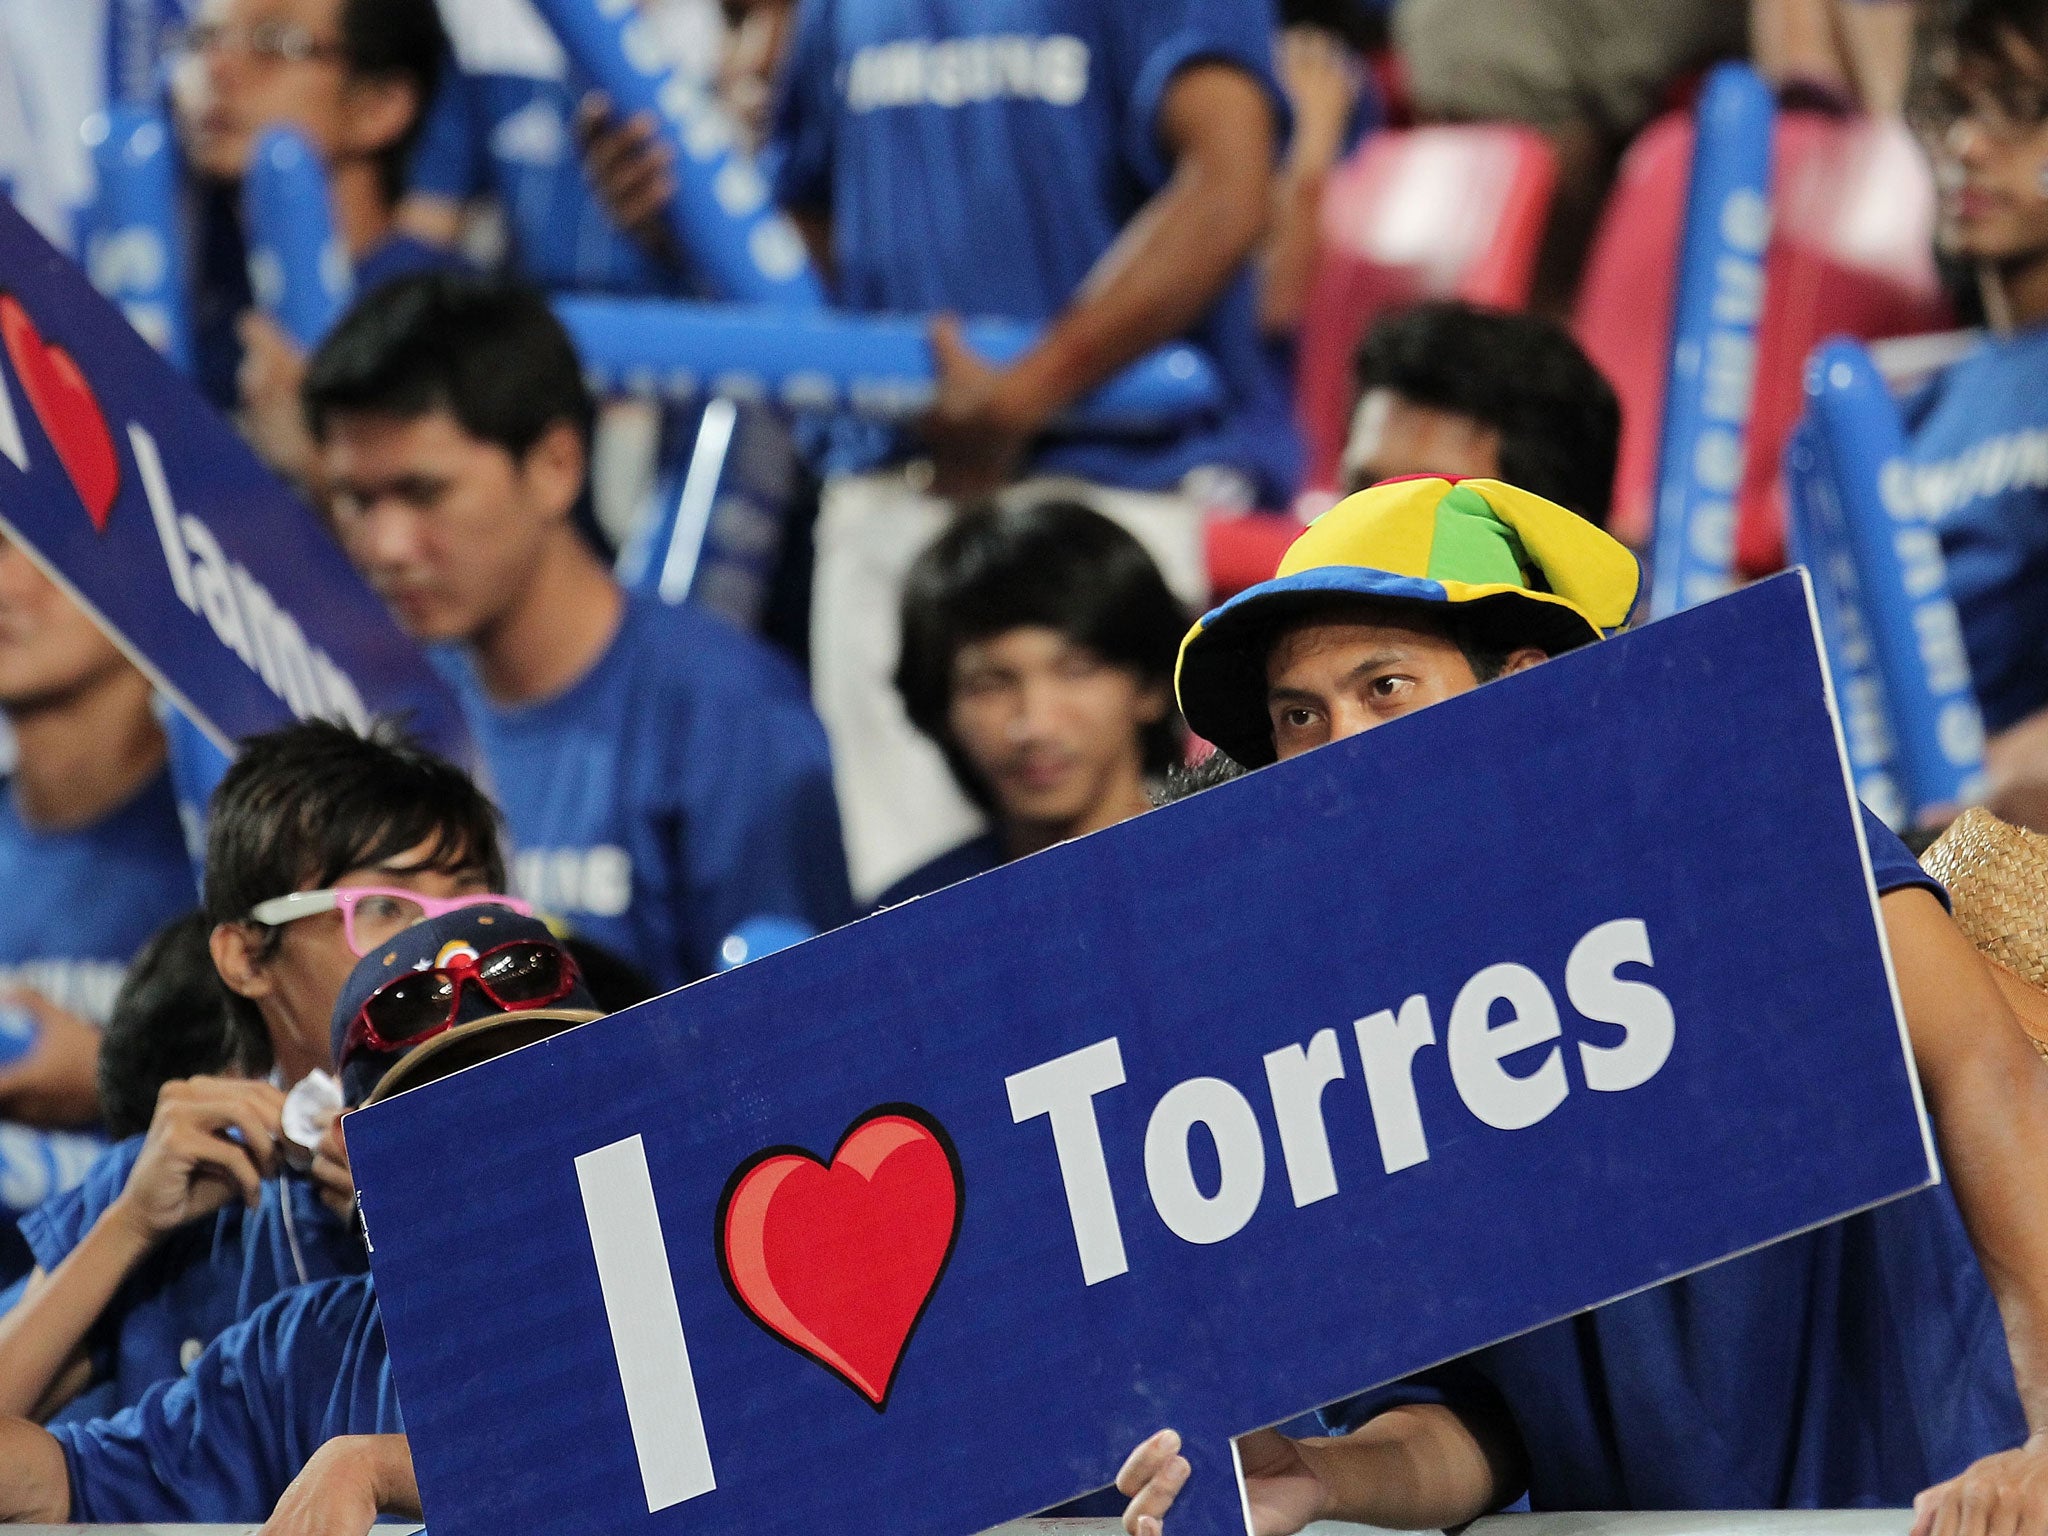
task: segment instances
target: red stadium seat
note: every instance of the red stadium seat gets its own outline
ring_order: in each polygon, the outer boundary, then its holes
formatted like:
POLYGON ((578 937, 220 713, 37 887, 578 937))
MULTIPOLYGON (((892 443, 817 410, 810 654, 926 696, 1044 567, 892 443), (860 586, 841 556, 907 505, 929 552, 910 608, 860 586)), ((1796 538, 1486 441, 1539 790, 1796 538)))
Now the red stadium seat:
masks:
MULTIPOLYGON (((1797 112, 1781 118, 1774 151, 1774 236, 1768 260, 1765 310, 1759 334, 1756 400, 1738 528, 1738 560, 1745 573, 1762 574, 1784 563, 1780 462, 1800 409, 1804 358, 1819 341, 1836 334, 1871 339, 1940 328, 1949 322, 1931 259, 1933 188, 1925 163, 1903 126, 1797 112)), ((1619 391, 1624 411, 1623 443, 1612 527, 1638 546, 1648 541, 1669 349, 1676 262, 1693 137, 1690 119, 1672 114, 1649 127, 1629 152, 1605 212, 1578 296, 1575 325, 1580 341, 1619 391)))
POLYGON ((1309 485, 1333 487, 1348 423, 1353 355, 1372 321, 1385 311, 1430 298, 1455 297, 1492 305, 1519 308, 1526 303, 1558 172, 1553 151, 1543 136, 1526 128, 1488 125, 1428 127, 1375 133, 1330 177, 1323 204, 1321 249, 1303 317, 1298 372, 1298 408, 1308 447, 1309 485))

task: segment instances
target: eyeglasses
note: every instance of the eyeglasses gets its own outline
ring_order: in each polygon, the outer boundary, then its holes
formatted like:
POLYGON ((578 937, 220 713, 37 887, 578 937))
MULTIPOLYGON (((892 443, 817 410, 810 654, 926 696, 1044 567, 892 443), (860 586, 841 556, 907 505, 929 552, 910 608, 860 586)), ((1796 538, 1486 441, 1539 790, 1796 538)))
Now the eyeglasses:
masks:
POLYGON ((196 23, 170 29, 167 38, 167 51, 176 56, 193 56, 214 51, 237 51, 263 64, 300 63, 312 61, 347 61, 347 48, 339 42, 321 40, 308 27, 292 22, 272 21, 236 26, 220 23, 196 23))
POLYGON ((542 1008, 561 999, 574 989, 578 973, 573 959, 558 946, 537 940, 516 940, 472 956, 463 952, 428 970, 406 972, 381 985, 367 997, 346 1031, 341 1055, 344 1062, 363 1049, 388 1054, 406 1051, 452 1027, 458 1016, 463 987, 473 984, 500 1009, 513 1012, 542 1008))
POLYGON ((403 889, 363 886, 295 892, 263 901, 250 910, 249 920, 272 928, 338 909, 343 916, 345 938, 353 954, 360 957, 416 923, 476 905, 500 905, 522 916, 532 916, 531 905, 507 895, 490 892, 442 899, 403 889))
POLYGON ((1932 80, 1916 90, 1908 106, 1909 124, 1923 140, 1939 145, 1959 125, 1968 121, 1995 142, 2014 143, 2048 124, 2048 89, 2029 81, 2007 80, 1998 84, 1968 87, 1949 80, 1932 80))

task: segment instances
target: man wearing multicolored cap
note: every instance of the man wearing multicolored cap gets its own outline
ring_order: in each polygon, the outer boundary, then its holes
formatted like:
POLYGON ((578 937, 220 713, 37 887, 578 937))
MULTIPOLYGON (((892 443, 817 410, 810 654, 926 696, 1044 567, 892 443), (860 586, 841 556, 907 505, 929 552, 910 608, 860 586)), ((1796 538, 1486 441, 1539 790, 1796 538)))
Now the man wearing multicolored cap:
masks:
MULTIPOLYGON (((366 1530, 379 1511, 419 1518, 418 1499, 371 1276, 351 1275, 300 1285, 268 1302, 213 1342, 182 1377, 153 1386, 138 1403, 109 1418, 42 1428, 24 1419, 0 1419, 0 1520, 56 1522, 248 1522, 273 1517, 273 1529, 299 1531, 317 1514, 321 1530, 366 1530)), ((602 1015, 568 954, 541 923, 505 907, 473 904, 414 925, 371 950, 351 971, 331 1017, 334 1052, 350 1104, 376 1102, 602 1015)))
MULTIPOLYGON (((1995 978, 1946 915, 1943 891, 1867 811, 1864 832, 1915 1056, 1949 1183, 1487 1349, 1324 1412, 1332 1437, 1294 1440, 1266 1430, 1238 1442, 1255 1532, 1279 1536, 1320 1518, 1408 1528, 1458 1525, 1527 1494, 1535 1510, 1916 1506, 1915 1536, 2038 1536, 2048 1528, 2048 1082, 1995 978)), ((1368 489, 1331 509, 1294 543, 1277 576, 1208 614, 1184 641, 1177 686, 1189 725, 1249 768, 1296 756, 1605 637, 1626 621, 1638 592, 1638 567, 1627 549, 1564 509, 1496 481, 1417 478, 1368 489)), ((1138 1447, 1119 1476, 1130 1536, 1154 1536, 1190 1469, 1169 1429, 1138 1447)))

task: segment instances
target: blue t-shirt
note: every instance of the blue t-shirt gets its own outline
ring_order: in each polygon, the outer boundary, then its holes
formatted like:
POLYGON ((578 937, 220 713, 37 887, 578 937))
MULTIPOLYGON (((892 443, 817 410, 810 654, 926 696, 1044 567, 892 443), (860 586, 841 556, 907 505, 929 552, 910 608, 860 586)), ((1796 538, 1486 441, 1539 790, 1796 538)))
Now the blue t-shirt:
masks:
MULTIPOLYGON (((1905 1507, 1919 1491, 2027 1438, 2001 1320, 1949 1189, 1944 1184, 1485 1349, 1433 1371, 1325 1410, 1326 1425, 1343 1433, 1399 1402, 1434 1401, 1515 1425, 1530 1463, 1529 1505, 1535 1510, 1905 1507)), ((1865 811, 1864 824, 1879 892, 1919 885, 1942 893, 1894 836, 1865 811)))
POLYGON ((1008 861, 999 836, 988 831, 939 855, 885 890, 876 901, 873 910, 879 911, 939 890, 1001 866, 1008 861))
MULTIPOLYGON (((303 1282, 362 1273, 368 1256, 353 1230, 324 1207, 309 1181, 289 1176, 265 1181, 261 1205, 252 1212, 238 1200, 168 1235, 126 1279, 87 1337, 96 1382, 108 1382, 111 1391, 90 1398, 91 1410, 106 1414, 138 1401, 153 1384, 178 1377, 205 1346, 277 1294, 303 1282)), ((79 1187, 23 1216, 20 1226, 38 1264, 47 1274, 72 1251, 124 1188, 145 1140, 139 1135, 110 1147, 79 1187)), ((80 1404, 74 1404, 64 1417, 81 1418, 80 1404)))
MULTIPOLYGON (((1283 123, 1287 112, 1270 66, 1276 21, 1268 0, 801 0, 768 157, 782 204, 831 215, 837 303, 854 310, 1049 321, 1067 307, 1092 267, 1173 169, 1159 135, 1161 101, 1181 68, 1204 60, 1236 65, 1266 88, 1283 123)), ((1241 473, 1262 505, 1286 505, 1302 467, 1287 381, 1258 334, 1251 272, 1245 270, 1186 337, 1214 361, 1230 398, 1219 415, 1143 440, 1054 434, 1042 443, 1031 468, 1144 491, 1174 489, 1193 468, 1217 465, 1241 473)), ((848 425, 836 438, 830 469, 864 469, 899 450, 848 425)))
POLYGON ((566 81, 498 73, 471 73, 448 68, 413 155, 410 190, 459 201, 491 194, 504 212, 512 268, 541 287, 641 295, 664 292, 669 283, 650 258, 610 221, 583 173, 573 131, 575 96, 566 81))
POLYGON ((436 655, 459 694, 515 845, 514 884, 520 894, 638 966, 665 991, 712 972, 720 942, 749 918, 791 917, 822 933, 853 916, 826 740, 798 674, 776 652, 700 609, 629 593, 619 631, 591 671, 560 695, 536 704, 503 709, 489 701, 465 656, 445 649, 436 655))
MULTIPOLYGON (((156 930, 197 905, 197 890, 168 775, 161 773, 123 805, 92 826, 66 831, 41 831, 23 823, 11 793, 0 793, 0 890, 16 896, 0 904, 0 988, 26 988, 97 1025, 104 1023, 129 962, 156 930)), ((0 1228, 13 1238, 13 1218, 77 1183, 105 1144, 95 1137, 0 1124, 0 1228)), ((0 1256, 0 1279, 25 1270, 26 1253, 17 1248, 0 1256)))
POLYGON ((1988 730, 1999 731, 2048 706, 2048 326, 1987 342, 1946 370, 1908 407, 1915 500, 1939 525, 1952 593, 1958 607, 1976 690, 1988 730))
POLYGON ((340 1435, 403 1432, 374 1290, 369 1276, 354 1276, 305 1285, 280 1295, 215 1340, 184 1377, 152 1387, 138 1403, 106 1419, 51 1426, 66 1459, 71 1491, 71 1521, 82 1523, 261 1523, 319 1445, 340 1435))

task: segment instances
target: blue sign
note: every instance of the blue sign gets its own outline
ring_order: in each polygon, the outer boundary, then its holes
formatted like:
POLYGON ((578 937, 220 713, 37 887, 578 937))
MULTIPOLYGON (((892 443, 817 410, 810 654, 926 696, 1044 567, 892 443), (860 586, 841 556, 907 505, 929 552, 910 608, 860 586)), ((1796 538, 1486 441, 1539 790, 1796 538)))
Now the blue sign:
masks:
POLYGON ((1904 424, 1896 404, 1865 349, 1852 341, 1831 341, 1809 359, 1806 388, 1815 474, 1828 488, 1815 498, 1817 532, 1854 565, 1862 611, 1884 692, 1912 818, 1923 825, 1940 826, 1984 794, 1984 733, 1957 608, 1950 594, 1938 529, 1914 494, 1904 424))
POLYGON ((1745 63, 1724 63, 1710 73, 1699 103, 1672 328, 1672 354, 1660 441, 1652 568, 1652 617, 1661 617, 1728 591, 1733 584, 1737 502, 1743 480, 1771 226, 1771 174, 1775 103, 1771 88, 1745 63))
POLYGON ((308 510, 262 465, 222 420, 11 207, 0 207, 0 526, 81 602, 165 692, 222 746, 299 717, 328 716, 366 727, 377 717, 400 716, 430 746, 463 761, 469 753, 458 703, 308 510))
POLYGON ((1164 1424, 1181 1430, 1197 1468, 1173 1527, 1207 1536, 1243 1529, 1229 1437, 1929 1183, 1934 1173, 1801 578, 1794 574, 1574 654, 1382 728, 1009 866, 361 1112, 348 1123, 382 1309, 430 1526, 437 1536, 700 1533, 962 1536, 1108 1483, 1129 1448, 1164 1424))

